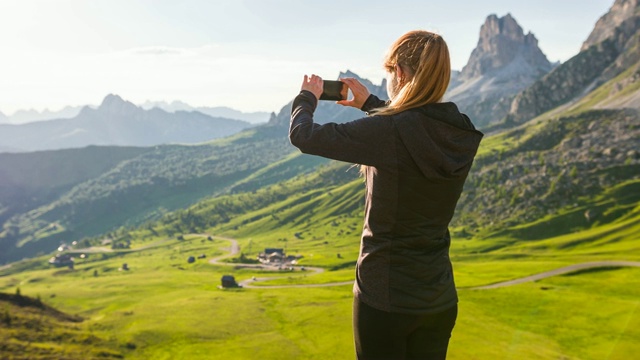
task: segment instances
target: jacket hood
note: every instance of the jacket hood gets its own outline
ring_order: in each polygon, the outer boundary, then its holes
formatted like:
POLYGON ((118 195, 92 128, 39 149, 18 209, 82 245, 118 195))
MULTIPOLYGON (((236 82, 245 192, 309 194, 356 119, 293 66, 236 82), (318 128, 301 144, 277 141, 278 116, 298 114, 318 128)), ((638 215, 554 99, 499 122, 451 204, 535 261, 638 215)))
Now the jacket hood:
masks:
POLYGON ((424 175, 429 178, 466 178, 482 138, 483 134, 475 128, 468 117, 460 112, 453 102, 431 104, 406 111, 393 117, 394 123, 402 141, 414 161, 424 175))

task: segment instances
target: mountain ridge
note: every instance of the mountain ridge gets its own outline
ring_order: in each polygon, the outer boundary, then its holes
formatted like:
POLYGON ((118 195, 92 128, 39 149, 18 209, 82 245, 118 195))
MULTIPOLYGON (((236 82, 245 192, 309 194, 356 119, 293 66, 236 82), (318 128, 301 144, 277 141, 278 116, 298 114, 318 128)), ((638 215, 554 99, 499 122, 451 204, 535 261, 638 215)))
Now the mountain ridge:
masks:
POLYGON ((150 146, 172 143, 197 143, 230 135, 252 125, 244 121, 222 118, 216 118, 194 111, 190 112, 182 111, 170 113, 157 108, 145 110, 117 95, 109 94, 104 99, 99 107, 94 108, 85 105, 76 117, 69 119, 60 119, 46 120, 17 125, 0 124, 0 144, 6 148, 20 149, 22 151, 49 150, 65 148, 77 148, 92 145, 150 146))
POLYGON ((0 124, 10 124, 17 125, 31 122, 48 120, 53 119, 72 118, 78 115, 84 106, 72 106, 68 105, 61 109, 56 111, 54 111, 47 109, 40 111, 33 109, 21 109, 17 110, 10 115, 0 115, 0 124))
POLYGON ((608 12, 599 18, 592 31, 581 47, 581 51, 587 49, 591 46, 603 41, 615 35, 615 29, 619 28, 625 21, 639 14, 639 0, 616 0, 608 12))
MULTIPOLYGON (((150 110, 154 108, 159 108, 170 113, 174 113, 177 111, 185 111, 189 112, 196 111, 200 112, 215 118, 224 118, 245 121, 252 124, 266 123, 270 113, 265 111, 245 112, 224 106, 211 107, 203 106, 194 107, 182 101, 176 100, 170 102, 164 101, 154 101, 148 100, 137 105, 145 110, 150 110)), ((94 109, 98 106, 90 105, 83 105, 81 106, 66 106, 60 110, 54 111, 47 109, 40 111, 33 109, 21 109, 16 111, 10 116, 0 112, 0 124, 19 125, 34 122, 77 117, 84 107, 89 107, 94 109)))
POLYGON ((239 120, 248 122, 252 124, 257 124, 266 123, 271 113, 262 111, 252 112, 245 112, 224 106, 219 106, 213 107, 201 106, 195 107, 181 101, 175 100, 171 102, 161 101, 149 101, 149 100, 139 105, 144 109, 147 110, 154 108, 159 108, 168 112, 185 111, 197 111, 213 117, 219 117, 239 120))
MULTIPOLYGON (((637 87, 640 76, 640 7, 637 0, 616 0, 610 11, 601 18, 585 43, 588 47, 538 80, 534 84, 517 95, 511 104, 506 120, 512 123, 522 123, 562 105, 576 103, 592 91, 626 71, 630 72, 626 77, 618 82, 616 92, 601 96, 613 99, 622 96, 625 88, 632 93, 637 87), (635 6, 634 11, 626 11, 632 15, 620 19, 615 15, 624 4, 635 6), (601 21, 612 17, 619 20, 611 22, 601 21), (596 42, 604 36, 608 37, 596 42)), ((640 108, 640 96, 627 102, 627 107, 640 108)))
POLYGON ((488 16, 481 28, 478 42, 471 54, 467 63, 460 72, 453 74, 451 83, 444 97, 449 101, 455 102, 463 112, 470 116, 478 128, 483 128, 499 121, 508 113, 510 103, 514 96, 551 70, 553 66, 539 48, 537 38, 530 32, 525 34, 522 28, 509 12, 501 18, 494 14, 488 16))

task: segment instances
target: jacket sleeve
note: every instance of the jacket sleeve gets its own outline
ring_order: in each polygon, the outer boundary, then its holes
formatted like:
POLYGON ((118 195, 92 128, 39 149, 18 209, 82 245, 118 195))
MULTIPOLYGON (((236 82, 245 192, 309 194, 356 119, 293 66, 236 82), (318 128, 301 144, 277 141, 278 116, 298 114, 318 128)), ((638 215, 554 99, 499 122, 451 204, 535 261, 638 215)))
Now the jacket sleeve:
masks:
POLYGON ((368 98, 366 100, 361 109, 363 111, 367 113, 368 114, 373 110, 379 108, 386 107, 389 103, 391 101, 384 101, 380 99, 376 96, 372 94, 370 94, 368 98))
POLYGON ((380 116, 372 116, 341 124, 329 123, 321 125, 313 122, 313 113, 317 105, 317 99, 313 94, 307 91, 302 91, 293 101, 289 136, 290 142, 304 153, 357 164, 375 166, 382 164, 390 154, 393 149, 389 143, 392 138, 393 125, 390 121, 386 121, 380 116))

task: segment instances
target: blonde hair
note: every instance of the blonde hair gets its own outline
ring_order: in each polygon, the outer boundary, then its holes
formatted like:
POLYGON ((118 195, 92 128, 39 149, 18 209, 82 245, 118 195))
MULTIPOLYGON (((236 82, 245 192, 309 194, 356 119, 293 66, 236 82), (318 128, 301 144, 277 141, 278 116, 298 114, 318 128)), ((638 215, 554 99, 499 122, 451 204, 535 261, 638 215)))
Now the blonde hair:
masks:
MULTIPOLYGON (((420 30, 415 30, 406 33, 396 40, 385 57, 384 66, 388 72, 394 73, 398 64, 409 79, 400 84, 396 95, 387 106, 371 111, 375 115, 393 115, 412 108, 423 106, 427 104, 441 102, 449 84, 451 73, 450 57, 447 44, 441 36, 431 32, 420 30)), ((367 165, 360 165, 360 174, 366 179, 367 165)))
POLYGON ((386 70, 394 73, 398 64, 406 74, 406 79, 398 85, 397 93, 388 106, 374 110, 374 114, 387 115, 397 114, 408 109, 442 101, 450 80, 451 72, 450 58, 447 44, 440 35, 428 31, 417 30, 406 33, 396 40, 385 57, 384 66, 386 70))

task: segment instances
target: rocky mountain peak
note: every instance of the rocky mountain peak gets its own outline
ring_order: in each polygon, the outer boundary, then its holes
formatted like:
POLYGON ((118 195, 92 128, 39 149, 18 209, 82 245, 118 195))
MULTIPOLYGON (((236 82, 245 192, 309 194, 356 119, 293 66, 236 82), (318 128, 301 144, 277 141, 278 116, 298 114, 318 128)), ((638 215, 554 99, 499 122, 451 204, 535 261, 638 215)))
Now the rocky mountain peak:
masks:
POLYGON ((599 43, 615 35, 617 29, 628 20, 635 17, 640 17, 640 0, 616 0, 608 12, 599 19, 590 35, 581 47, 581 51, 585 50, 591 46, 599 43))
POLYGON ((500 121, 509 111, 511 102, 515 96, 549 72, 553 66, 539 48, 535 35, 530 32, 526 34, 511 14, 500 17, 493 14, 488 16, 481 27, 478 43, 472 53, 466 66, 458 73, 452 73, 452 79, 445 97, 448 101, 454 101, 462 111, 469 115, 473 119, 475 124, 481 128, 489 124, 500 121))
POLYGON ((500 18, 495 14, 489 15, 482 26, 480 36, 480 43, 501 35, 520 42, 524 36, 523 30, 510 13, 507 13, 504 17, 500 18))
POLYGON ((122 99, 119 95, 113 94, 108 94, 97 108, 89 106, 83 106, 76 118, 88 118, 93 119, 97 113, 104 115, 102 116, 121 118, 126 117, 137 116, 144 112, 145 110, 128 101, 122 99))
POLYGON ((600 18, 579 53, 554 69, 546 76, 518 95, 511 104, 509 114, 507 119, 514 122, 524 122, 559 106, 569 106, 583 102, 586 95, 613 79, 617 78, 611 89, 601 88, 598 97, 597 105, 591 103, 594 108, 640 108, 640 98, 636 89, 640 76, 640 0, 616 0, 610 10, 600 18))
POLYGON ((119 96, 114 94, 108 94, 104 99, 98 109, 100 111, 109 113, 114 114, 129 114, 139 112, 143 110, 132 103, 123 99, 119 96))
POLYGON ((493 14, 489 16, 481 27, 479 40, 477 46, 473 51, 467 64, 462 70, 460 76, 461 81, 469 80, 506 67, 516 61, 523 62, 525 66, 541 74, 531 74, 538 75, 548 72, 552 66, 546 57, 538 47, 538 41, 532 33, 525 34, 522 28, 510 13, 501 18, 493 14))

